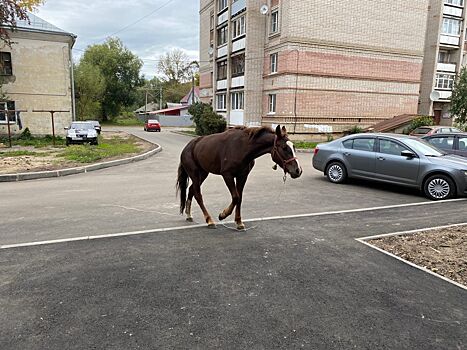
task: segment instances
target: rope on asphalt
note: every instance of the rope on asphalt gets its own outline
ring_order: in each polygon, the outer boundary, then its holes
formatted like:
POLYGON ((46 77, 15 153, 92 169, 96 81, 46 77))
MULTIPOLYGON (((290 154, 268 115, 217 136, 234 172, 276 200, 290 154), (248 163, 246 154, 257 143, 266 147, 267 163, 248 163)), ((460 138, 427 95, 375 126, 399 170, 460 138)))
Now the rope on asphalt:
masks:
POLYGON ((226 224, 221 223, 220 225, 227 229, 239 232, 246 232, 250 230, 258 228, 256 227, 258 226, 252 226, 254 227, 247 228, 240 230, 239 230, 236 228, 227 226, 226 224))

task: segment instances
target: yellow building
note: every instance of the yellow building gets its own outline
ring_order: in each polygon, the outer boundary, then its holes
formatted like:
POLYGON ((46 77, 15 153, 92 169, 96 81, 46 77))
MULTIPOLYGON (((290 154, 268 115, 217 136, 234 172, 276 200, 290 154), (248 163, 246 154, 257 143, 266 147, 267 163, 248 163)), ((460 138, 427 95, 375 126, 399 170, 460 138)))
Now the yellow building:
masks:
POLYGON ((30 14, 30 23, 23 21, 18 21, 18 30, 9 33, 13 43, 11 47, 0 44, 0 78, 3 82, 2 90, 6 95, 9 102, 0 102, 0 134, 6 134, 7 128, 5 110, 20 110, 25 112, 15 113, 7 113, 12 133, 19 133, 21 128, 29 128, 32 134, 43 135, 52 133, 51 112, 33 112, 36 111, 63 111, 54 114, 55 130, 56 134, 64 134, 64 128, 70 124, 73 119, 75 107, 73 85, 72 56, 72 48, 76 39, 75 35, 64 31, 56 27, 34 15, 30 14))

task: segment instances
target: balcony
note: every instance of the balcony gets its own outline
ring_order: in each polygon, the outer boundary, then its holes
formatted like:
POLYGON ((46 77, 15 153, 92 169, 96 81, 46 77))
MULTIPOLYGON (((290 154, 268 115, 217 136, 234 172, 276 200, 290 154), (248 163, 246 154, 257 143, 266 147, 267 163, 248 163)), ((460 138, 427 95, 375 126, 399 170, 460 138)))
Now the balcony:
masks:
POLYGON ((244 125, 244 111, 242 110, 231 110, 229 114, 230 114, 230 124, 233 125, 244 125))
POLYGON ((446 15, 458 17, 462 17, 463 11, 463 9, 462 8, 454 7, 444 4, 443 14, 446 15))
POLYGON ((223 46, 218 48, 217 53, 217 58, 221 58, 222 57, 227 56, 228 50, 228 46, 226 45, 223 46))
POLYGON ((448 72, 455 73, 456 71, 456 64, 450 63, 438 63, 437 66, 437 71, 448 72))
POLYGON ((227 89, 227 79, 223 79, 225 80, 218 80, 217 83, 217 90, 223 90, 227 89))
POLYGON ((242 38, 242 39, 237 40, 232 43, 232 52, 235 52, 240 50, 245 49, 246 45, 246 38, 242 38))
POLYGON ((231 86, 232 88, 243 87, 244 85, 244 76, 236 76, 238 77, 233 77, 231 81, 231 86))
POLYGON ((229 12, 227 11, 218 16, 218 21, 217 25, 220 25, 226 22, 227 22, 227 21, 229 17, 229 12))
POLYGON ((234 16, 243 10, 246 9, 246 0, 238 0, 234 2, 233 2, 231 7, 231 14, 232 18, 234 16))
POLYGON ((450 99, 452 95, 452 91, 446 90, 436 90, 439 92, 440 96, 440 101, 443 100, 445 101, 450 100, 450 99))
POLYGON ((455 36, 443 34, 441 34, 440 37, 440 44, 443 45, 455 46, 459 46, 460 42, 460 38, 459 36, 455 36))

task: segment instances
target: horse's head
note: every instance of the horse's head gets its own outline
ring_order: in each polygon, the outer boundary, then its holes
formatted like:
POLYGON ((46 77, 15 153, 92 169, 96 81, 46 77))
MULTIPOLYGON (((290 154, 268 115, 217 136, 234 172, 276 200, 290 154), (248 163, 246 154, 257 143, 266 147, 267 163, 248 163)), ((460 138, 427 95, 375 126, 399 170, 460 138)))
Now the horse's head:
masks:
POLYGON ((289 173, 292 178, 297 178, 301 176, 302 172, 302 168, 301 168, 295 153, 295 148, 292 142, 288 138, 286 128, 284 127, 277 126, 276 130, 276 134, 274 144, 271 154, 273 161, 277 164, 283 169, 285 173, 289 173))

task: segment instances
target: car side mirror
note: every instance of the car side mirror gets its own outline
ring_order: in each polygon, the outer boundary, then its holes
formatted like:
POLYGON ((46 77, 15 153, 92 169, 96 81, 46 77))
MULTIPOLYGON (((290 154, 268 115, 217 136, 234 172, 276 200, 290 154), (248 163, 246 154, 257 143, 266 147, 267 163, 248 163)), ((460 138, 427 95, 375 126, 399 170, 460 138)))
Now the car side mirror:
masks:
POLYGON ((417 156, 414 153, 408 150, 404 150, 401 152, 401 156, 408 158, 414 158, 417 156))

